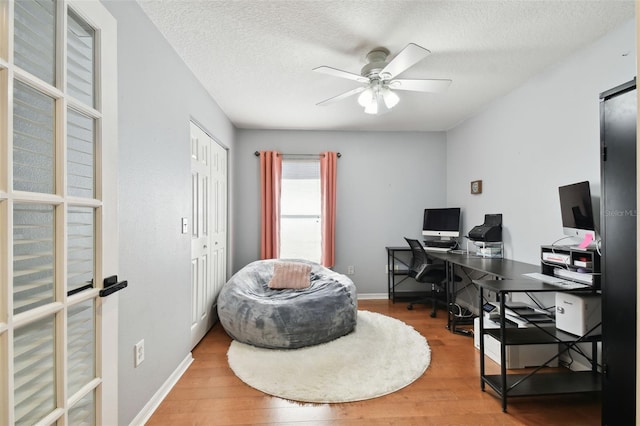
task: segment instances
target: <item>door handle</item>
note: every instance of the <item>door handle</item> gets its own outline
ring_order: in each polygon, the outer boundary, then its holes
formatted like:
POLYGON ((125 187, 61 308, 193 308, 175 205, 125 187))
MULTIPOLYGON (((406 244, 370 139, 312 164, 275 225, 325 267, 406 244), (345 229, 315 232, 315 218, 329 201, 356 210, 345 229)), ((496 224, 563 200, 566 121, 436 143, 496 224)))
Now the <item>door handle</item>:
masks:
POLYGON ((128 286, 128 281, 124 281, 118 282, 117 275, 112 276, 108 277, 103 280, 103 288, 99 292, 99 297, 105 297, 113 293, 123 289, 128 286))

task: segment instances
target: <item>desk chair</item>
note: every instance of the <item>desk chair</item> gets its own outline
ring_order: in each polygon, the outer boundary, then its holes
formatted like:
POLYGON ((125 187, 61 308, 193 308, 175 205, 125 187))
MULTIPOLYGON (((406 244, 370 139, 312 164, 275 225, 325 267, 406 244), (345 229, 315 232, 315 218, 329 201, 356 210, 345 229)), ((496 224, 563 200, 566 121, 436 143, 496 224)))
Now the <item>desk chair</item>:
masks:
POLYGON ((419 299, 408 304, 407 309, 412 310, 414 304, 427 304, 430 300, 432 303, 432 308, 431 317, 436 317, 436 307, 438 296, 441 290, 446 290, 446 273, 444 264, 434 264, 428 256, 419 240, 411 239, 404 237, 411 249, 412 253, 412 257, 409 268, 408 275, 417 281, 423 283, 431 284, 431 294, 429 298, 419 299))

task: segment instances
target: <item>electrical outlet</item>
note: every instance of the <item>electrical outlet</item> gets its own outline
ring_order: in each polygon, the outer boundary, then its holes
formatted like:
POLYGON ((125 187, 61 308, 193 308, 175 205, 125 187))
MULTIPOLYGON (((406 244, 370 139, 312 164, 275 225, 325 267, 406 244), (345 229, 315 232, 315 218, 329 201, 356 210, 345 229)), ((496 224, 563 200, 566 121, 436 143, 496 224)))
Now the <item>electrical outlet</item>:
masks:
POLYGON ((355 269, 353 265, 349 265, 347 268, 347 275, 351 275, 355 274, 355 269))
POLYGON ((144 360, 145 356, 144 341, 144 339, 141 339, 134 347, 134 367, 138 367, 144 360))

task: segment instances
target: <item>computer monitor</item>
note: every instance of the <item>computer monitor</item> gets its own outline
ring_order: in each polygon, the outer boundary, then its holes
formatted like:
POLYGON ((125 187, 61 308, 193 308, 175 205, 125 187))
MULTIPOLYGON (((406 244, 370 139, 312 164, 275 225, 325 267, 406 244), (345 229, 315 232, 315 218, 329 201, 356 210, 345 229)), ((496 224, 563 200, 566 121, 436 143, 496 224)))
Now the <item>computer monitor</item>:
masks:
POLYGON ((458 237, 460 236, 460 208, 428 208, 424 210, 423 227, 422 235, 426 237, 440 237, 440 239, 448 239, 458 237))
POLYGON ((591 199, 590 186, 588 181, 584 181, 559 187, 559 195, 563 232, 565 235, 582 239, 581 246, 595 240, 595 229, 594 218, 591 199))

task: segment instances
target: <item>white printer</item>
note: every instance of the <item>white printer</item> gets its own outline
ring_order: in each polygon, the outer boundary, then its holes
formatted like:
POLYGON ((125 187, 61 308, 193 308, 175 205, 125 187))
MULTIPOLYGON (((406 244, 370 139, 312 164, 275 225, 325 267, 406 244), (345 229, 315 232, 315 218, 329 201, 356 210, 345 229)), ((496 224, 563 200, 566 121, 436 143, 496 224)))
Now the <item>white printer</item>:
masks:
MULTIPOLYGON (((601 323, 601 296, 598 294, 574 294, 567 292, 557 292, 555 300, 556 310, 556 328, 578 336, 583 336, 592 328, 601 323)), ((601 326, 598 326, 591 334, 596 335, 601 333, 601 326)))

